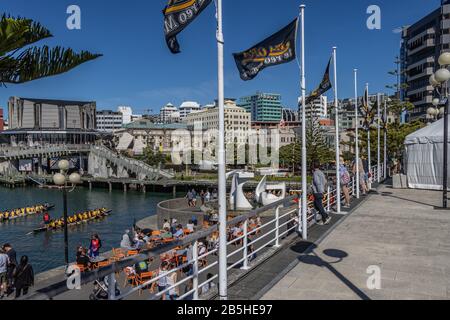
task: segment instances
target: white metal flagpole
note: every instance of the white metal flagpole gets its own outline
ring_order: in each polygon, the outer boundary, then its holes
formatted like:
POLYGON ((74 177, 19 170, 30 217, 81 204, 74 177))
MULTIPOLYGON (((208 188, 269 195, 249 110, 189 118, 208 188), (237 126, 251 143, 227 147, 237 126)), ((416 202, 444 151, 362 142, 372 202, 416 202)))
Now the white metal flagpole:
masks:
POLYGON ((226 169, 225 138, 225 126, 224 103, 224 59, 223 55, 224 49, 224 42, 222 22, 222 0, 217 0, 217 35, 218 57, 218 97, 219 119, 218 150, 218 186, 219 208, 219 296, 221 300, 227 300, 227 234, 227 230, 226 185, 226 169))
POLYGON ((360 165, 359 164, 360 160, 359 151, 359 124, 358 115, 359 117, 358 110, 358 99, 357 78, 357 74, 358 70, 354 68, 354 74, 355 96, 355 141, 355 148, 356 158, 355 162, 356 172, 356 196, 358 200, 360 197, 360 173, 359 169, 360 165))
POLYGON ((380 127, 381 114, 380 109, 381 111, 381 95, 382 94, 378 93, 377 98, 377 182, 380 183, 381 163, 381 125, 380 127))
POLYGON ((337 48, 333 46, 333 54, 334 76, 334 81, 335 109, 336 117, 335 121, 336 137, 335 145, 336 153, 336 202, 337 200, 336 208, 336 212, 339 213, 341 212, 341 189, 340 180, 341 182, 340 175, 340 148, 339 125, 339 109, 337 81, 337 61, 336 52, 337 48))
MULTIPOLYGON (((367 174, 370 175, 371 171, 371 136, 370 123, 369 121, 367 131, 368 130, 367 136, 368 142, 367 151, 368 149, 368 159, 367 157, 368 165, 368 170, 367 174)), ((367 98, 366 104, 367 103, 368 112, 371 113, 370 99, 369 96, 369 85, 367 82, 366 86, 367 98)), ((369 181, 369 187, 370 185, 370 179, 369 181)), ((370 115, 368 119, 369 120, 370 120, 370 115)))
POLYGON ((303 239, 307 241, 308 235, 307 206, 307 160, 306 137, 306 88, 305 65, 305 34, 304 30, 305 22, 305 9, 306 5, 300 5, 301 21, 301 83, 302 105, 302 194, 301 217, 301 228, 299 222, 299 227, 302 234, 303 239))
POLYGON ((388 98, 387 96, 384 102, 384 174, 383 176, 385 181, 387 178, 387 126, 386 128, 387 122, 387 102, 388 98))

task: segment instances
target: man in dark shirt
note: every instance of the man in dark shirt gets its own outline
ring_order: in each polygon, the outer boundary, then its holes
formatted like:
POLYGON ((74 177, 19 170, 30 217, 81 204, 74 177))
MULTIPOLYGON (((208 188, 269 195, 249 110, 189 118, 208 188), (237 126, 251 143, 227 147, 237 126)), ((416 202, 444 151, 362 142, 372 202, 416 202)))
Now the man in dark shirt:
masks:
POLYGON ((80 253, 77 257, 76 261, 77 265, 81 265, 86 268, 89 268, 91 264, 89 257, 87 256, 86 249, 83 248, 80 252, 80 253))

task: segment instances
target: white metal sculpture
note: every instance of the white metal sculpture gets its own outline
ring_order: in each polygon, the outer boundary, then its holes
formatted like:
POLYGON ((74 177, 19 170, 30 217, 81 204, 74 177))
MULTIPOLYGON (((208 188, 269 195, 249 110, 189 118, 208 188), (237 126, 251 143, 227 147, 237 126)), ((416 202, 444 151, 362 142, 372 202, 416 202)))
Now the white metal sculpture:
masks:
POLYGON ((227 174, 227 179, 231 177, 232 179, 232 185, 229 200, 230 207, 235 210, 239 210, 244 211, 253 209, 253 207, 249 201, 245 196, 243 189, 246 182, 254 177, 254 173, 249 173, 236 170, 227 174))
POLYGON ((266 206, 281 200, 285 199, 286 195, 286 183, 267 185, 267 176, 264 176, 258 185, 255 191, 255 195, 256 201, 264 206, 266 206))

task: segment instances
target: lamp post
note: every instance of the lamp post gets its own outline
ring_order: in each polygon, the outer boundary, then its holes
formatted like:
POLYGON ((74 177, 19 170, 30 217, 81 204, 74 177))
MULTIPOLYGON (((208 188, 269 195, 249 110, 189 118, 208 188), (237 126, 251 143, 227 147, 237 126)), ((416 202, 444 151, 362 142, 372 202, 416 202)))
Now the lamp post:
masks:
POLYGON ((76 185, 81 182, 81 176, 77 173, 73 173, 68 176, 67 173, 70 168, 70 163, 66 160, 60 160, 58 163, 58 167, 61 171, 53 176, 53 181, 57 188, 61 190, 63 195, 63 209, 64 231, 64 246, 65 262, 67 268, 69 264, 68 244, 68 240, 67 209, 67 193, 73 191, 76 185), (71 186, 68 185, 70 182, 71 186))
MULTIPOLYGON (((444 148, 443 153, 443 180, 442 184, 443 190, 443 204, 442 208, 447 210, 448 206, 448 163, 447 165, 448 157, 448 114, 449 106, 450 102, 448 94, 448 82, 450 79, 450 72, 448 69, 450 66, 450 52, 445 52, 440 55, 438 62, 441 68, 435 72, 430 78, 430 84, 434 87, 440 87, 441 89, 439 93, 442 99, 434 99, 432 103, 436 106, 440 106, 444 109, 442 111, 444 118, 444 138, 443 142, 444 148)), ((437 113, 430 110, 430 114, 434 112, 437 117, 440 112, 437 113)))

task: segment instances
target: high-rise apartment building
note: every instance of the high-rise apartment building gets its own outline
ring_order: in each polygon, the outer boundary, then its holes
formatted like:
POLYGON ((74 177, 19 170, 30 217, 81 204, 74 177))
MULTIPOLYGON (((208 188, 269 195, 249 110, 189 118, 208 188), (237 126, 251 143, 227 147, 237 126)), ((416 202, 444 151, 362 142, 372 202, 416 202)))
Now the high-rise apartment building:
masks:
POLYGON ((426 115, 426 110, 430 107, 433 97, 433 87, 429 84, 429 79, 438 66, 438 58, 441 53, 450 50, 450 0, 442 1, 441 7, 437 9, 412 25, 403 29, 403 41, 401 51, 403 82, 407 84, 407 88, 403 93, 404 97, 408 99, 415 107, 409 115, 409 120, 420 119, 425 119, 426 115))

